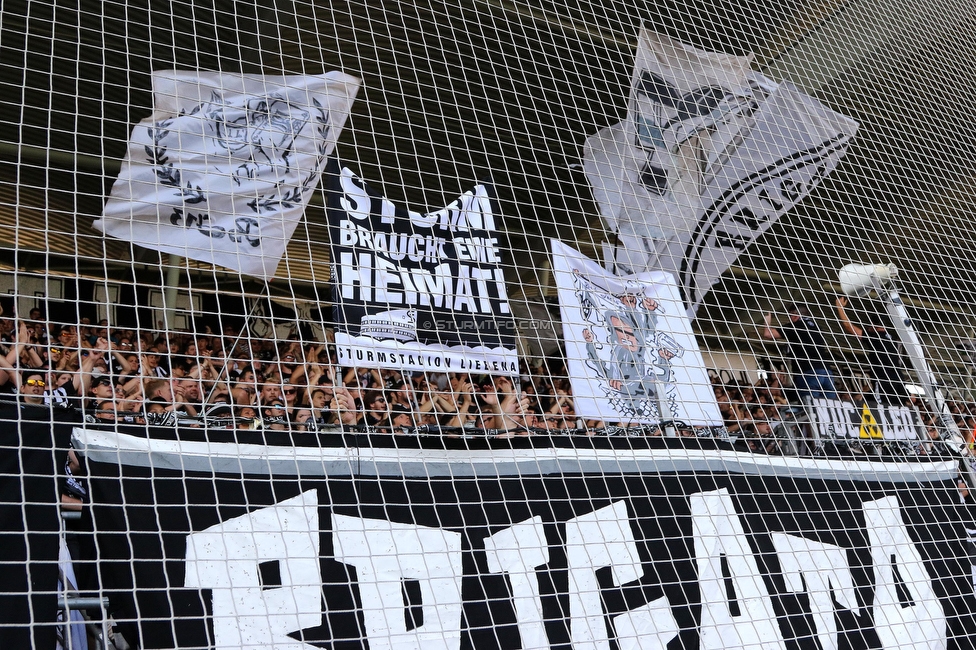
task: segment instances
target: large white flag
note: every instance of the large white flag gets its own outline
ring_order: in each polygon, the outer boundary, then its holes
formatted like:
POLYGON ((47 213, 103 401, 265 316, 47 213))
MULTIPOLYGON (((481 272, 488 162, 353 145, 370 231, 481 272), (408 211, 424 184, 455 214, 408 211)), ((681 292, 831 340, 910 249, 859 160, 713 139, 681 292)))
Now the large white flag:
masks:
POLYGON ((750 79, 751 57, 736 57, 697 50, 665 36, 642 30, 638 42, 626 120, 602 130, 587 140, 584 151, 584 167, 603 216, 613 230, 628 230, 634 223, 643 230, 660 236, 691 222, 699 211, 699 198, 706 184, 736 142, 741 131, 751 123, 751 115, 757 105, 750 79), (655 213, 658 224, 645 218, 647 212, 655 213))
POLYGON ((337 71, 315 76, 268 76, 192 71, 158 71, 153 74, 154 112, 133 129, 126 158, 100 218, 93 226, 104 233, 152 249, 212 263, 259 277, 271 278, 315 188, 348 115, 360 84, 358 79, 337 71))
POLYGON ((662 420, 680 420, 694 426, 722 426, 722 420, 702 358, 672 274, 653 272, 620 277, 607 272, 597 263, 563 243, 553 239, 551 246, 566 350, 567 368, 571 379, 576 411, 583 418, 601 420, 608 424, 619 422, 656 424, 662 420))
POLYGON ((664 237, 637 227, 619 232, 619 245, 613 252, 613 261, 619 272, 636 272, 653 269, 672 272, 677 277, 683 298, 692 315, 708 291, 743 251, 784 214, 792 208, 837 166, 858 126, 856 122, 826 108, 818 101, 804 94, 789 82, 783 82, 761 105, 755 116, 755 123, 721 170, 717 172, 703 194, 702 207, 693 224, 664 237))
MULTIPOLYGON (((662 42, 642 32, 628 118, 589 137, 584 147, 584 166, 603 219, 617 232, 619 246, 609 248, 608 265, 623 273, 660 269, 676 274, 685 303, 692 315, 707 291, 747 246, 814 188, 838 164, 858 126, 856 122, 829 109, 788 82, 776 85, 754 72, 741 69, 743 61, 735 57, 726 75, 745 85, 703 86, 688 92, 699 97, 724 97, 714 110, 696 118, 688 108, 667 121, 654 117, 654 124, 664 123, 672 140, 657 139, 682 155, 666 159, 659 146, 651 147, 642 133, 655 131, 645 125, 655 109, 641 80, 649 74, 663 80, 663 71, 649 71, 648 56, 640 54, 649 42, 662 42), (691 171, 684 176, 667 167, 667 175, 655 170, 655 160, 683 161, 677 169, 691 171)), ((685 55, 665 62, 666 51, 657 47, 655 65, 669 67, 694 83, 707 84, 685 72, 690 65, 699 65, 715 78, 715 63, 711 59, 691 60, 685 55)), ((685 52, 672 44, 673 52, 685 52)))

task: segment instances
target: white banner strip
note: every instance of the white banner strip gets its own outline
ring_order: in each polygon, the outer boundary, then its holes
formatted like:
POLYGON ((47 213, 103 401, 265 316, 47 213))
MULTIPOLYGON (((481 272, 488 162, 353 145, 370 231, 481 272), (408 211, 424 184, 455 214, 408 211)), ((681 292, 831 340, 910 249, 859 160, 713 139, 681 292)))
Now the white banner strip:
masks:
POLYGON ((613 449, 555 448, 468 450, 375 448, 369 447, 305 447, 167 440, 137 437, 112 431, 75 427, 72 438, 75 447, 91 461, 190 472, 281 475, 286 476, 386 476, 410 478, 442 477, 457 478, 503 476, 539 476, 557 473, 633 473, 666 474, 681 472, 717 472, 827 480, 883 481, 909 483, 952 479, 958 475, 958 461, 926 462, 879 462, 770 456, 722 450, 678 449, 613 449))

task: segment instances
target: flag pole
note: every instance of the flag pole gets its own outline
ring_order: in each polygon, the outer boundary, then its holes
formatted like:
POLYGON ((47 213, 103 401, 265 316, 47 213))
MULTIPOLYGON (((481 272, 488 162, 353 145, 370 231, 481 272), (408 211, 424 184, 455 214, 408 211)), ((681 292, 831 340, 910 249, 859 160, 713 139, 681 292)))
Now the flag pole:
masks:
POLYGON ((180 273, 183 263, 183 257, 171 253, 167 256, 169 265, 165 276, 163 295, 163 323, 164 329, 167 333, 174 328, 178 293, 180 281, 180 273))
POLYGON ((267 297, 270 301, 270 279, 264 283, 263 291, 254 300, 248 312, 245 316, 245 320, 241 329, 230 348, 224 351, 226 359, 220 371, 213 381, 213 385, 210 391, 206 396, 204 400, 204 405, 208 404, 223 377, 226 370, 228 380, 230 377, 229 364, 242 338, 246 335, 250 336, 249 331, 249 327, 250 321, 256 311, 261 299, 267 297))

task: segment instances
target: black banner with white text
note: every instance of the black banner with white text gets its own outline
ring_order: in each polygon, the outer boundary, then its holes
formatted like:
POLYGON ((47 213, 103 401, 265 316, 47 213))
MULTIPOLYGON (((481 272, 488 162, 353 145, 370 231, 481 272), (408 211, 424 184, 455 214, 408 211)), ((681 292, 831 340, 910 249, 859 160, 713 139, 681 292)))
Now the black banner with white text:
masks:
POLYGON ((720 441, 617 438, 444 439, 397 436, 290 436, 284 433, 180 431, 174 440, 161 440, 88 428, 75 430, 75 444, 88 456, 103 583, 132 637, 151 648, 424 648, 428 650, 562 648, 609 650, 667 648, 963 648, 976 639, 972 551, 966 532, 969 515, 959 501, 954 462, 900 463, 771 457, 736 452, 720 441))
POLYGON ((340 366, 383 367, 417 371, 466 372, 513 375, 518 373, 515 322, 508 300, 496 223, 498 216, 490 185, 480 184, 441 210, 424 214, 394 205, 332 157, 328 166, 327 201, 335 295, 336 347, 340 366))

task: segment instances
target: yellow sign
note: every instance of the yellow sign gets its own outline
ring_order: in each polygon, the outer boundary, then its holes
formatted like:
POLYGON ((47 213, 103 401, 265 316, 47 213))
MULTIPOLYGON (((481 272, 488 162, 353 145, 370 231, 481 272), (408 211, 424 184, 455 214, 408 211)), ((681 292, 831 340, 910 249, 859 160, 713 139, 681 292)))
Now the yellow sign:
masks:
POLYGON ((883 433, 874 415, 866 403, 864 402, 861 413, 861 423, 859 429, 859 438, 868 438, 883 439, 883 433))

